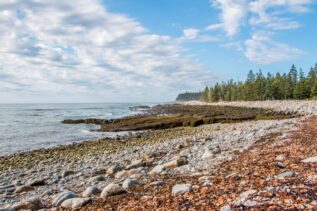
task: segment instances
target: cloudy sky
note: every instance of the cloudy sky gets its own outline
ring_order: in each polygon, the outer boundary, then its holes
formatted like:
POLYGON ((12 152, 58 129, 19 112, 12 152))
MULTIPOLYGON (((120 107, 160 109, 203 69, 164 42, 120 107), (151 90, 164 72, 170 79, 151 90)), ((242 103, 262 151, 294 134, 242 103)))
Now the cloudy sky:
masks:
POLYGON ((306 70, 317 61, 316 39, 317 35, 317 8, 315 0, 135 0, 20 0, 0 1, 0 103, 47 102, 136 102, 144 101, 153 102, 173 100, 179 92, 202 89, 206 85, 231 78, 243 80, 249 69, 261 69, 265 72, 287 71, 292 63, 306 70))

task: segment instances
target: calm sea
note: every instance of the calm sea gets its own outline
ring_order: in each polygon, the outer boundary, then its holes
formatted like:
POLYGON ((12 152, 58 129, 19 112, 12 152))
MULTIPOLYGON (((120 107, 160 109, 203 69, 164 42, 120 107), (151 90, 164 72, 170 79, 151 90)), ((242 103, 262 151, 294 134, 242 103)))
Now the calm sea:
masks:
MULTIPOLYGON (((137 113, 129 110, 129 106, 136 106, 141 104, 126 103, 124 104, 113 103, 101 104, 88 104, 83 104, 0 104, 0 156, 43 148, 47 148, 59 145, 63 145, 93 139, 116 136, 119 133, 93 132, 92 130, 100 128, 95 125, 87 125, 83 124, 77 125, 70 125, 62 124, 61 121, 65 119, 103 118, 101 119, 107 119, 116 118, 137 113)), ((153 105, 155 104, 144 104, 143 105, 153 105)))

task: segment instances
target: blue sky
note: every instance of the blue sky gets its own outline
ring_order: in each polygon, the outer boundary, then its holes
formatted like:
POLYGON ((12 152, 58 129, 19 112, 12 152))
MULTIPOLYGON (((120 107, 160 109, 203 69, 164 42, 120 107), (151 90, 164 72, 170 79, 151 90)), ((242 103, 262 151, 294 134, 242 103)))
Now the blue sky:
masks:
POLYGON ((27 0, 10 0, 0 4, 0 103, 31 102, 124 102, 147 101, 169 101, 174 99, 179 92, 202 89, 206 85, 231 78, 244 80, 249 69, 257 70, 261 69, 265 72, 286 72, 293 63, 306 71, 317 62, 316 36, 317 8, 315 0, 210 0, 107 0, 49 1, 27 0))

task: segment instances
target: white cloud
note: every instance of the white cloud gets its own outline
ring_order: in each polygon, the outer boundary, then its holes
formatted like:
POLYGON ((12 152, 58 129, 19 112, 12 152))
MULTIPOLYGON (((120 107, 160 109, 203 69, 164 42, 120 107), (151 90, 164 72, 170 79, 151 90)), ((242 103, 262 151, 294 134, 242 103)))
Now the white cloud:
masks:
MULTIPOLYGON (((93 98, 99 101, 153 100, 170 99, 179 91, 189 89, 200 89, 206 82, 206 67, 184 55, 184 51, 177 40, 170 37, 152 34, 138 22, 121 14, 109 13, 98 0, 87 1, 83 0, 73 1, 58 1, 14 0, 0 3, 0 65, 0 76, 5 75, 5 77, 0 77, 0 91, 5 90, 12 93, 12 96, 18 96, 22 89, 26 96, 39 96, 47 98, 74 96, 89 99, 93 98)), ((196 39, 199 32, 191 30, 186 32, 188 38, 196 39)), ((6 101, 2 97, 1 101, 6 101)))
POLYGON ((184 29, 183 32, 184 37, 188 39, 196 39, 198 35, 200 30, 192 28, 187 28, 189 29, 184 29))
POLYGON ((245 55, 249 60, 262 64, 270 64, 275 62, 279 62, 283 61, 292 60, 296 58, 305 54, 302 50, 288 46, 289 45, 279 43, 272 40, 269 35, 258 34, 254 34, 252 38, 245 41, 246 49, 245 55))
POLYGON ((241 25, 246 15, 247 11, 247 4, 246 0, 215 0, 211 1, 213 6, 220 9, 221 10, 220 19, 221 23, 213 24, 206 28, 210 30, 218 29, 220 28, 224 30, 228 36, 232 36, 236 34, 238 32, 241 25))

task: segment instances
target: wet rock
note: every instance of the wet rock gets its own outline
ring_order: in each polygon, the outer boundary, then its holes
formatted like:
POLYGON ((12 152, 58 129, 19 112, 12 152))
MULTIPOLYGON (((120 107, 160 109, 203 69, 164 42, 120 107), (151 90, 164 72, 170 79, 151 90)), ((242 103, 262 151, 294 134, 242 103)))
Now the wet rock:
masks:
POLYGON ((61 205, 61 207, 68 209, 76 209, 80 208, 90 202, 92 200, 89 198, 70 198, 72 199, 68 199, 64 201, 61 205))
POLYGON ((28 199, 27 199, 17 203, 12 206, 13 209, 18 210, 38 210, 44 207, 42 202, 39 198, 35 197, 32 198, 28 199))
POLYGON ((192 185, 190 184, 176 184, 178 185, 174 185, 172 189, 172 196, 176 196, 181 195, 188 192, 192 191, 192 185))
POLYGON ((294 172, 290 171, 286 171, 284 172, 279 174, 275 176, 277 179, 284 179, 286 177, 292 177, 296 174, 294 172))
POLYGON ((101 191, 98 187, 92 186, 87 188, 86 189, 82 194, 82 196, 88 198, 94 196, 92 195, 97 195, 101 193, 101 191))
POLYGON ((15 189, 15 193, 19 193, 28 192, 34 190, 34 188, 30 186, 24 185, 26 186, 19 186, 15 189))
POLYGON ((73 192, 69 191, 65 191, 65 192, 60 193, 54 196, 52 202, 53 206, 57 207, 58 206, 62 204, 65 200, 73 198, 75 198, 78 196, 73 192))
POLYGON ((302 160, 302 162, 307 163, 313 163, 317 162, 317 156, 313 157, 312 157, 302 160))
POLYGON ((125 179, 122 185, 122 186, 124 189, 128 189, 139 184, 139 183, 137 179, 131 179, 127 178, 129 179, 125 179))
POLYGON ((126 193, 126 190, 123 188, 116 184, 110 184, 104 188, 101 193, 100 197, 105 198, 107 198, 109 196, 117 195, 126 193))

